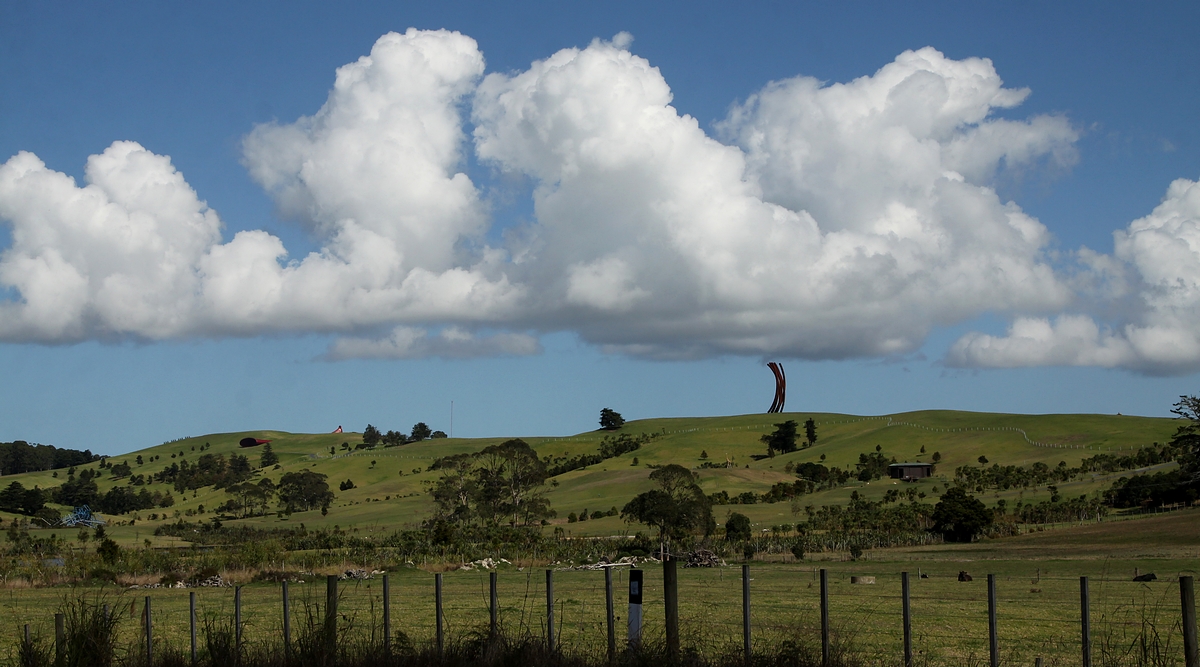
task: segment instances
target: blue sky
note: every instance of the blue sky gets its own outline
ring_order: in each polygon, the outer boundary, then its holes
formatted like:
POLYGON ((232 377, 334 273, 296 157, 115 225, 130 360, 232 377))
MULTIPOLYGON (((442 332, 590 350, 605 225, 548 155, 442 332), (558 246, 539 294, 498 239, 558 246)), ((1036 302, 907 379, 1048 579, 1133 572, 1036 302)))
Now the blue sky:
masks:
POLYGON ((297 431, 434 426, 464 436, 573 433, 594 427, 601 406, 633 418, 765 411, 774 387, 765 360, 784 361, 789 377, 788 409, 878 414, 926 408, 1165 415, 1178 395, 1196 393, 1200 320, 1200 135, 1200 46, 1194 38, 1200 10, 1194 3, 949 3, 916 9, 879 2, 806 5, 489 3, 203 4, 134 3, 60 11, 39 3, 3 3, 0 7, 0 174, 0 440, 23 439, 113 453, 188 435, 259 428, 297 431), (335 72, 358 61, 353 80, 337 95, 335 72), (138 185, 153 181, 159 194, 135 197, 138 185))

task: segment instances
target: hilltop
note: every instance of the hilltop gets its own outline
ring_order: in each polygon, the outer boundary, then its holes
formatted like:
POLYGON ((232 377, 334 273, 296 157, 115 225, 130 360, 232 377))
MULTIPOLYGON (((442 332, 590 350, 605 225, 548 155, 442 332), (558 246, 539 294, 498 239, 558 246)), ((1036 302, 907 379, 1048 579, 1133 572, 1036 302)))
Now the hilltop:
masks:
MULTIPOLYGON (((797 480, 787 466, 810 461, 852 469, 860 454, 878 451, 890 460, 931 462, 934 452, 941 454, 936 477, 913 484, 921 493, 945 486, 957 466, 976 465, 980 456, 1000 465, 1074 465, 1101 452, 1118 453, 1169 440, 1178 423, 1173 419, 1104 415, 1022 415, 945 411, 924 411, 873 417, 826 413, 757 414, 723 417, 652 419, 628 422, 617 432, 591 431, 568 437, 522 437, 543 457, 572 457, 596 452, 602 439, 615 433, 655 436, 638 450, 551 478, 547 496, 559 516, 551 523, 573 535, 613 535, 629 530, 617 516, 566 524, 568 512, 618 509, 636 494, 650 488, 648 467, 674 463, 695 469, 705 492, 762 493, 777 483, 797 480), (769 458, 751 458, 767 452, 759 438, 787 419, 802 423, 810 417, 817 423, 818 440, 814 447, 769 458)), ((246 437, 269 440, 280 464, 257 473, 276 481, 287 472, 309 470, 326 475, 336 498, 324 517, 317 509, 283 518, 272 515, 235 521, 260 527, 324 526, 363 531, 385 531, 416 525, 432 511, 427 488, 441 473, 428 469, 436 458, 477 451, 509 438, 444 438, 385 448, 358 449, 361 433, 297 434, 278 431, 254 431, 189 437, 107 458, 110 464, 128 463, 134 476, 152 474, 180 461, 195 462, 201 454, 246 455, 256 468, 262 447, 240 448, 238 442, 246 437), (352 480, 353 488, 338 492, 338 484, 352 480)), ((176 543, 178 539, 152 536, 155 527, 178 516, 195 515, 192 520, 213 518, 212 510, 230 498, 224 491, 208 487, 180 494, 164 483, 150 483, 144 488, 173 493, 175 504, 167 510, 153 509, 114 517, 110 533, 125 543, 176 543)), ((844 504, 855 491, 868 498, 879 499, 890 488, 914 488, 886 479, 873 482, 850 481, 845 486, 804 496, 804 505, 844 504)), ((795 521, 791 503, 737 505, 757 524, 768 525, 795 521)), ((1059 485, 1063 496, 1074 497, 1108 487, 1115 475, 1092 475, 1059 485)), ((3 485, 16 481, 45 489, 65 482, 65 470, 8 475, 3 485)), ((982 493, 984 501, 1046 499, 1050 493, 1044 489, 982 493)), ((77 472, 96 468, 101 492, 130 480, 116 479, 93 463, 77 467, 77 472)), ((719 523, 731 508, 720 506, 715 509, 719 523)), ((75 531, 62 530, 62 536, 71 539, 75 531)))

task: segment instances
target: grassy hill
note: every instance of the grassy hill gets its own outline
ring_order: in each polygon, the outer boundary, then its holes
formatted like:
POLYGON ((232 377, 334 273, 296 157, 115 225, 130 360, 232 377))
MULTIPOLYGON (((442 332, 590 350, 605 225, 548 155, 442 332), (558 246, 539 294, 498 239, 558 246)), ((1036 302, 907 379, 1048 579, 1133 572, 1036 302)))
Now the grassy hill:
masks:
MULTIPOLYGON (((818 413, 640 420, 627 423, 621 432, 659 434, 640 450, 555 477, 547 495, 560 517, 554 521, 574 535, 607 535, 624 533, 628 528, 616 517, 566 524, 567 513, 619 507, 650 486, 648 465, 674 463, 698 469, 704 452, 715 463, 733 462, 731 467, 697 470, 705 492, 763 492, 776 482, 795 480, 784 468, 786 464, 810 461, 852 468, 860 453, 874 452, 878 445, 884 455, 902 461, 929 461, 935 451, 942 454, 937 477, 916 483, 921 490, 944 485, 959 465, 975 465, 982 454, 992 463, 1026 465, 1039 461, 1055 467, 1062 460, 1071 466, 1100 452, 1117 452, 1168 440, 1178 424, 1172 419, 1101 415, 1019 415, 946 411, 923 411, 876 417, 818 413), (818 425, 818 443, 812 448, 755 461, 750 456, 766 453, 759 437, 774 430, 773 424, 789 419, 802 423, 811 416, 818 425)), ((340 492, 326 517, 315 511, 294 514, 286 520, 272 516, 241 520, 250 525, 332 527, 363 531, 386 531, 416 525, 431 513, 427 485, 440 475, 427 469, 436 457, 479 450, 507 438, 429 440, 398 447, 354 450, 362 434, 293 434, 274 430, 192 437, 111 457, 111 463, 129 462, 134 474, 151 474, 181 459, 194 462, 207 442, 204 453, 245 454, 256 466, 262 448, 239 448, 238 441, 247 436, 271 440, 281 466, 261 472, 277 481, 286 472, 307 469, 327 475, 332 489, 349 478, 356 488, 340 492)), ((153 528, 181 513, 205 507, 205 519, 228 495, 210 487, 194 493, 175 494, 176 504, 168 510, 141 510, 132 525, 115 525, 109 532, 122 542, 170 544, 174 538, 154 538, 153 528)), ((596 452, 605 432, 589 432, 565 438, 523 437, 542 456, 571 456, 596 452)), ((871 483, 853 482, 846 487, 805 496, 802 503, 816 505, 846 503, 853 490, 875 499, 898 483, 887 479, 871 483)), ((716 508, 719 524, 731 508, 746 514, 759 526, 795 521, 789 502, 716 508)), ((62 483, 66 471, 12 475, 3 481, 48 488, 62 483)), ((1064 496, 1078 496, 1109 486, 1111 478, 1095 476, 1059 486, 1064 496)), ((986 495, 985 500, 1008 499, 1038 500, 1050 494, 1013 491, 986 495)), ((126 481, 104 475, 98 480, 101 492, 126 481)), ((73 539, 75 531, 62 530, 62 537, 73 539)), ((150 484, 149 489, 166 490, 162 484, 150 484)), ((134 514, 111 518, 127 522, 134 514)))

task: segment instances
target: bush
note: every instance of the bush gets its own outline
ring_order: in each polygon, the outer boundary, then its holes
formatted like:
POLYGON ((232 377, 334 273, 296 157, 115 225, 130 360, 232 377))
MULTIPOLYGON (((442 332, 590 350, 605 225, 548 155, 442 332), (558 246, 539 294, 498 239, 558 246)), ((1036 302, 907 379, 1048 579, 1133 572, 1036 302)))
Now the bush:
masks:
POLYGON ((725 536, 727 541, 742 541, 749 540, 751 535, 751 525, 748 517, 740 513, 735 512, 730 514, 725 524, 725 536))

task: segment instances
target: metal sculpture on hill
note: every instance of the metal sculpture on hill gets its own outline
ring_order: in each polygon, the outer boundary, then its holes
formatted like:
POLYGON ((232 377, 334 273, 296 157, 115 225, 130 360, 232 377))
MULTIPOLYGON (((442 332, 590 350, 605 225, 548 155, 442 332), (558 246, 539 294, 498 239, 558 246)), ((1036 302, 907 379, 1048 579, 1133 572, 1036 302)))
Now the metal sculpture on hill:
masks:
POLYGON ((239 445, 244 448, 257 446, 271 442, 271 440, 247 437, 240 440, 239 445))
POLYGON ((80 526, 93 528, 107 523, 98 514, 94 514, 88 505, 83 505, 76 508, 70 513, 62 517, 59 521, 60 526, 71 527, 80 526))
POLYGON ((783 412, 786 396, 786 377, 781 363, 773 362, 769 362, 768 366, 774 374, 776 381, 776 385, 775 396, 768 413, 779 413, 783 412))

